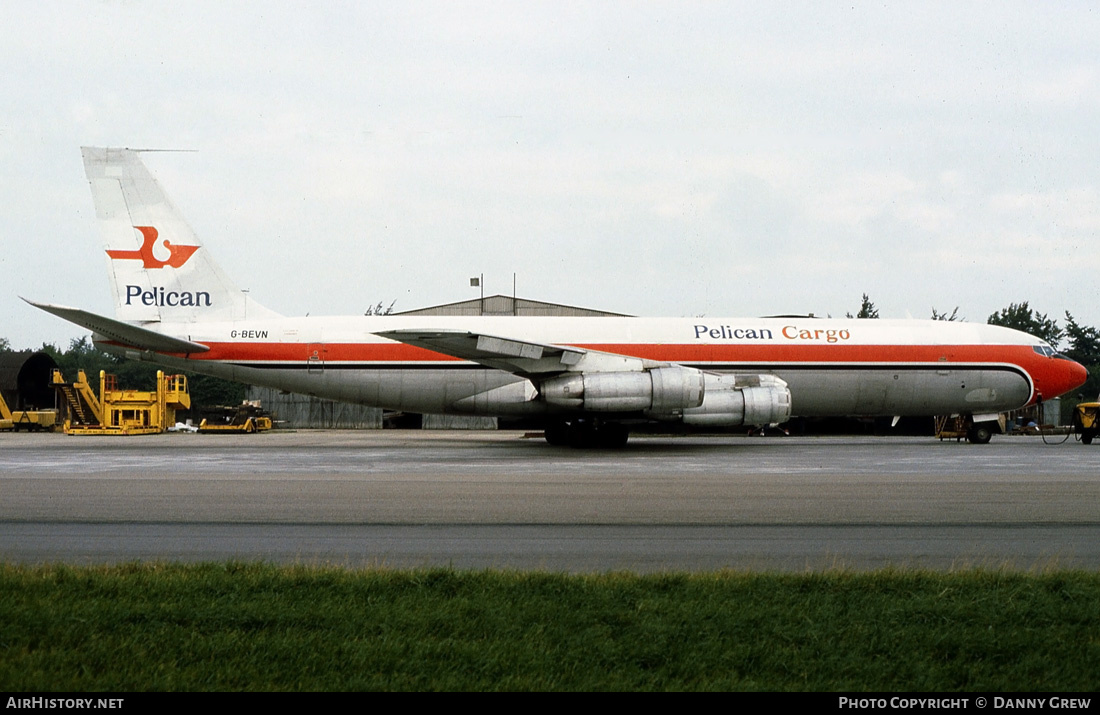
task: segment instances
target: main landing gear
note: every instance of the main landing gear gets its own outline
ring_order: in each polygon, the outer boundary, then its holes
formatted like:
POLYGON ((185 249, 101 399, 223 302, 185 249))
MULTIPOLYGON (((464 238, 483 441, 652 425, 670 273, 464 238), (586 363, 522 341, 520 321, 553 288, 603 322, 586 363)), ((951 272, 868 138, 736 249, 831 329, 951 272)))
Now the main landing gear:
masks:
POLYGON ((549 444, 557 446, 569 446, 577 448, 594 448, 615 449, 625 447, 629 437, 629 430, 621 423, 587 419, 577 419, 572 421, 555 421, 547 424, 545 430, 545 439, 549 444))

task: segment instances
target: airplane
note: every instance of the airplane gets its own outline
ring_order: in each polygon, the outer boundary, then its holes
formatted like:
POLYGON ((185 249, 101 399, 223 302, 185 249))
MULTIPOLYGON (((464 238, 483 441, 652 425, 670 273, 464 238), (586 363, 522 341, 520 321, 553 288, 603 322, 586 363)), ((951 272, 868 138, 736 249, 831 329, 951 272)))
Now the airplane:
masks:
POLYGON ((84 147, 81 152, 102 234, 115 311, 113 318, 75 308, 26 301, 93 332, 93 342, 110 353, 250 384, 405 412, 535 418, 545 423, 545 441, 555 445, 618 447, 626 444, 630 431, 645 423, 710 430, 782 424, 793 417, 963 415, 971 443, 986 443, 996 430, 997 414, 1055 397, 1085 383, 1087 370, 1036 337, 1003 327, 950 321, 830 319, 808 317, 712 318, 413 316, 285 317, 260 305, 225 274, 133 149, 84 147))

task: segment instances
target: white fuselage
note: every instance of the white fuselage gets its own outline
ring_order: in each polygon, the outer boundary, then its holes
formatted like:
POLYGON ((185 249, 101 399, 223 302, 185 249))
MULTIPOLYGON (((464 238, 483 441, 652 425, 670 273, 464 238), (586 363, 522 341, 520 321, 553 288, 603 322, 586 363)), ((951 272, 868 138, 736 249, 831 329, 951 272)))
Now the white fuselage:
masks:
POLYGON ((790 386, 792 416, 973 414, 998 412, 1023 407, 1041 394, 1049 398, 1072 387, 1079 376, 1071 361, 1055 357, 1042 341, 1020 332, 989 325, 935 321, 891 320, 833 320, 804 318, 715 319, 707 318, 618 318, 355 316, 290 318, 160 325, 158 331, 208 346, 208 353, 164 355, 142 354, 145 359, 248 383, 391 409, 425 413, 540 414, 559 411, 522 389, 525 379, 506 372, 379 337, 376 332, 400 329, 467 331, 539 343, 565 345, 692 367, 708 372, 776 375, 790 386))

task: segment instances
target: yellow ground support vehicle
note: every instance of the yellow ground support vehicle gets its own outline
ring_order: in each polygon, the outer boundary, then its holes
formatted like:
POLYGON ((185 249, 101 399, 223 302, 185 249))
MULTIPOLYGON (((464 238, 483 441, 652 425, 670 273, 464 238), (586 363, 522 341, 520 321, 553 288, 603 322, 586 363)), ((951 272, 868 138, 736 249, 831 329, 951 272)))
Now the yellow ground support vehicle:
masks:
POLYGON ((199 433, 252 433, 269 430, 274 426, 272 420, 268 414, 260 408, 259 404, 246 403, 235 407, 225 406, 213 407, 203 411, 204 416, 198 428, 199 433))
POLYGON ((56 410, 10 410, 2 395, 0 395, 0 430, 13 430, 17 431, 22 429, 36 431, 41 430, 52 431, 57 423, 58 414, 56 410))
POLYGON ((1086 445, 1091 444, 1095 436, 1100 435, 1100 402, 1078 403, 1075 408, 1073 417, 1074 423, 1074 432, 1080 436, 1080 440, 1086 445))
POLYGON ((157 389, 153 391, 118 389, 116 376, 100 372, 99 395, 92 389, 83 370, 79 370, 77 382, 67 383, 58 369, 53 371, 53 386, 62 396, 68 407, 68 417, 64 423, 65 434, 100 435, 126 435, 162 433, 175 423, 175 411, 191 407, 186 377, 182 375, 167 376, 159 370, 157 374, 157 389))

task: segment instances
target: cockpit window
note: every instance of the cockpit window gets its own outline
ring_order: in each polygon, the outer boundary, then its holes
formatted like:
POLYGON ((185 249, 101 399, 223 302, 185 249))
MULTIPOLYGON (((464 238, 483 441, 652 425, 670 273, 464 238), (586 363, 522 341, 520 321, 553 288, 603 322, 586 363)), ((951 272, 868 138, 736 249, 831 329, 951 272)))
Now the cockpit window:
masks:
POLYGON ((1051 346, 1043 344, 1045 345, 1037 345, 1033 346, 1033 350, 1037 353, 1046 357, 1052 357, 1056 356, 1056 352, 1051 346))

